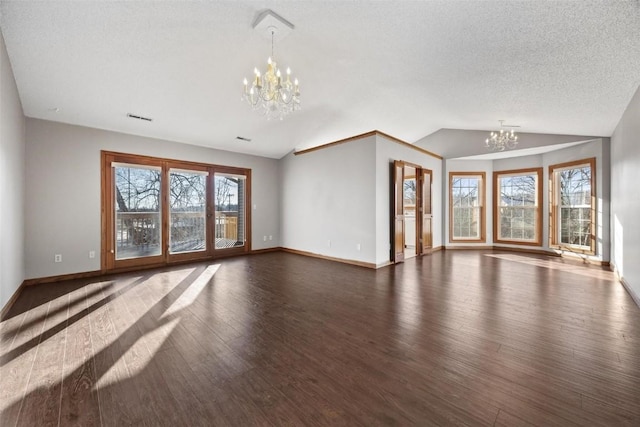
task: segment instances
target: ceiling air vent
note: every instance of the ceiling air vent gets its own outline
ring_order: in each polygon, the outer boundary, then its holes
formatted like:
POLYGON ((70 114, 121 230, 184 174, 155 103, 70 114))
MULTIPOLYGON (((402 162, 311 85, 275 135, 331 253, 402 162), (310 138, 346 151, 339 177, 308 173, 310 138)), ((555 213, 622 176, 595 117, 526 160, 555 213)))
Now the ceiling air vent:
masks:
POLYGON ((151 122, 152 120, 153 119, 145 117, 137 115, 136 115, 129 113, 128 112, 127 117, 140 120, 151 122))

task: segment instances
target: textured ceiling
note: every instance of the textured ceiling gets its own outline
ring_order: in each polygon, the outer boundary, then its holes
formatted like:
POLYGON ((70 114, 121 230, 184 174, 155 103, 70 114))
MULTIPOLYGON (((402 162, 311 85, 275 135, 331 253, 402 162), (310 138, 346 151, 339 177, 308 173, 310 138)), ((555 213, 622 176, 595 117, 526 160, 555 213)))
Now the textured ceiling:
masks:
POLYGON ((640 5, 638 1, 429 1, 425 2, 385 1, 249 1, 219 2, 5 1, 0 2, 0 22, 26 116, 33 117, 278 158, 295 149, 302 149, 377 129, 411 143, 441 128, 490 130, 496 127, 500 118, 521 126, 522 132, 610 136, 640 81, 640 5), (274 47, 280 64, 290 66, 301 83, 303 110, 281 121, 267 121, 240 101, 242 79, 257 65, 263 68, 270 51, 270 42, 250 27, 256 15, 270 8, 294 24, 296 29, 274 47), (127 112, 154 118, 151 124, 126 118, 127 112), (251 142, 236 141, 236 136, 251 138, 251 142))

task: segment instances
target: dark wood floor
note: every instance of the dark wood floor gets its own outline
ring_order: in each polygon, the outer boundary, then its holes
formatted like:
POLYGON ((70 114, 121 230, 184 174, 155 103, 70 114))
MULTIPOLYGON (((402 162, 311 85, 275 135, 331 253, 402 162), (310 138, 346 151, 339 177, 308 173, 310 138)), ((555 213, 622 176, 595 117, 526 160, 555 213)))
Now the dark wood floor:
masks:
POLYGON ((323 425, 640 425, 640 310, 610 272, 553 258, 493 251, 446 251, 376 271, 285 253, 271 253, 113 277, 27 287, 1 326, 0 386, 1 425, 323 425))

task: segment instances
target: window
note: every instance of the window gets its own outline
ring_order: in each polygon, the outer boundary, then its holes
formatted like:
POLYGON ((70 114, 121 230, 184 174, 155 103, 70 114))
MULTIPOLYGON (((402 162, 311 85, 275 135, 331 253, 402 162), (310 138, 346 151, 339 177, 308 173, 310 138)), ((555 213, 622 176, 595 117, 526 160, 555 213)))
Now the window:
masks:
POLYGON ((102 152, 102 236, 102 270, 109 271, 147 266, 158 266, 176 262, 211 258, 216 256, 250 251, 250 210, 244 208, 250 205, 250 170, 246 169, 117 153, 102 152))
POLYGON ((170 181, 170 249, 170 253, 178 253, 202 251, 206 251, 206 179, 209 173, 199 171, 173 169, 169 170, 170 181))
POLYGON ((450 224, 449 233, 451 242, 485 242, 484 184, 486 175, 484 172, 450 172, 449 177, 450 203, 450 224))
POLYGON ((245 229, 243 220, 245 209, 244 198, 246 177, 242 175, 237 175, 222 173, 216 173, 215 178, 215 206, 216 210, 215 221, 215 242, 216 248, 227 248, 241 246, 244 244, 245 229))
POLYGON ((542 242, 541 233, 542 215, 541 217, 542 193, 540 187, 542 180, 542 168, 494 172, 494 207, 495 211, 494 218, 494 242, 501 243, 532 245, 540 246, 542 242))
POLYGON ((112 163, 115 179, 114 203, 115 207, 115 258, 118 260, 160 255, 162 238, 161 223, 162 218, 160 205, 161 171, 159 167, 112 163))
POLYGON ((550 234, 551 246, 591 254, 595 253, 595 241, 594 237, 595 227, 595 158, 575 162, 553 165, 549 169, 551 184, 551 229, 550 234))

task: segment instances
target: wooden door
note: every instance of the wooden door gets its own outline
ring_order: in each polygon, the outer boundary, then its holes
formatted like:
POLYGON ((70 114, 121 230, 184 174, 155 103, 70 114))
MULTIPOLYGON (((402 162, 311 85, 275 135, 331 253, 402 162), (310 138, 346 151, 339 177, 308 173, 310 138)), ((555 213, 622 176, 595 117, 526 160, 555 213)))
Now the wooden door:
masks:
POLYGON ((393 172, 393 193, 392 197, 393 245, 392 249, 393 261, 396 263, 404 261, 404 241, 405 227, 404 216, 403 195, 404 173, 404 162, 400 161, 394 161, 393 172))
POLYGON ((421 179, 420 180, 420 214, 421 218, 420 237, 420 253, 424 254, 429 252, 432 248, 432 196, 431 192, 432 176, 432 171, 427 169, 421 169, 420 172, 421 179))

